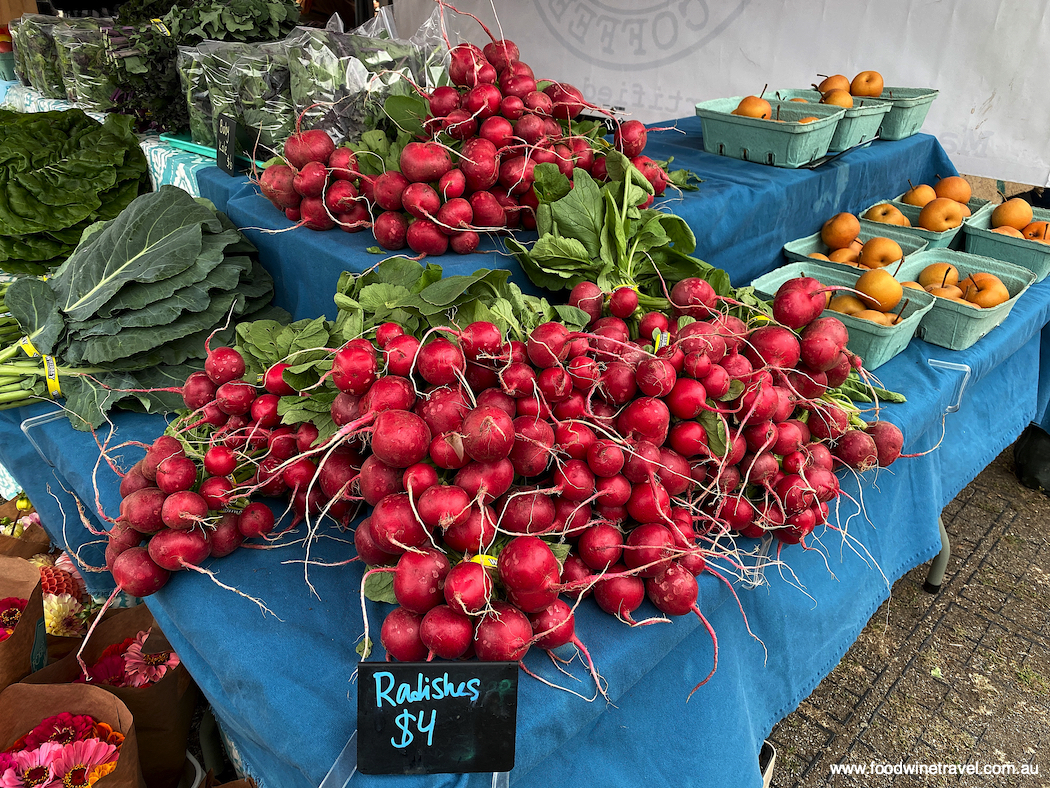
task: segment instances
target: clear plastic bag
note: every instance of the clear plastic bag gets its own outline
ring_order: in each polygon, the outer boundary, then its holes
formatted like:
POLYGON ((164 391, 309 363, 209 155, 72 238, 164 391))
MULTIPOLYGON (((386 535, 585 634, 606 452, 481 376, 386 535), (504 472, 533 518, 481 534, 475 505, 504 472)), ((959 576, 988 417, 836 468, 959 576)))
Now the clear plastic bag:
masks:
POLYGON ((26 87, 31 86, 24 55, 23 56, 25 45, 21 39, 21 17, 10 21, 8 25, 10 35, 11 35, 14 60, 14 68, 17 79, 26 87))
POLYGON ((214 148, 216 141, 211 103, 208 90, 208 85, 200 54, 195 47, 178 47, 177 66, 183 91, 187 104, 191 137, 193 143, 214 148))
POLYGON ((74 102, 87 109, 104 112, 112 108, 111 98, 115 88, 104 75, 103 66, 105 54, 105 45, 100 26, 112 24, 112 19, 83 18, 70 20, 55 27, 54 37, 63 80, 68 100, 74 102))
MULTIPOLYGON (((294 132, 296 112, 291 98, 288 45, 286 41, 255 45, 252 52, 238 57, 231 68, 230 78, 238 119, 248 131, 249 138, 274 151, 282 149, 284 140, 294 132)), ((267 157, 253 156, 258 159, 267 157)))
POLYGON ((341 19, 330 20, 330 30, 299 28, 290 41, 291 94, 297 115, 303 112, 302 128, 322 128, 338 143, 359 141, 363 133, 375 129, 390 129, 391 125, 383 110, 385 99, 397 95, 416 95, 415 86, 436 86, 442 83, 448 51, 434 14, 409 41, 386 36, 395 31, 392 14, 380 14, 363 28, 378 34, 374 36, 341 33, 341 19))
POLYGON ((55 26, 62 21, 59 17, 36 14, 23 14, 20 30, 20 42, 24 44, 23 55, 24 61, 32 87, 48 98, 59 99, 67 99, 65 87, 63 82, 53 33, 55 26))
POLYGON ((245 43, 226 41, 203 41, 197 48, 208 88, 213 126, 217 129, 218 117, 223 114, 240 122, 235 107, 235 97, 231 77, 231 71, 234 61, 241 56, 251 53, 253 46, 245 43))

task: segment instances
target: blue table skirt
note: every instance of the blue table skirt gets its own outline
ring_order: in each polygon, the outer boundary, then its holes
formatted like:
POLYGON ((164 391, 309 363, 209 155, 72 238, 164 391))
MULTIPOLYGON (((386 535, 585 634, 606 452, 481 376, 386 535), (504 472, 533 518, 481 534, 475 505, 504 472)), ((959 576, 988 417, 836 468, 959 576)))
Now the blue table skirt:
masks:
MULTIPOLYGON (((878 371, 886 385, 909 395, 908 404, 887 407, 883 415, 903 427, 908 452, 929 449, 940 438, 943 411, 954 402, 958 375, 929 367, 929 357, 970 364, 974 372, 959 412, 946 417, 944 444, 927 457, 902 461, 863 489, 869 524, 842 500, 840 519, 871 558, 862 561, 833 531, 822 537, 829 567, 816 551, 786 548, 783 556, 812 599, 769 568, 766 586, 740 592, 752 629, 763 638, 768 653, 744 631, 740 614, 726 587, 710 576, 702 577, 700 606, 720 636, 720 671, 687 705, 687 692, 711 668, 708 636, 694 616, 629 632, 587 602, 578 612, 578 631, 609 684, 613 705, 588 703, 522 676, 516 786, 635 785, 689 773, 718 785, 759 786, 756 753, 773 724, 792 710, 835 665, 901 574, 932 557, 940 547, 936 519, 945 504, 1020 433, 1039 407, 1040 330, 1050 315, 1050 282, 1031 287, 1004 324, 967 351, 949 352, 918 341, 878 371)), ((310 568, 316 598, 304 584, 304 548, 294 545, 278 550, 244 550, 208 565, 221 581, 265 601, 283 622, 262 614, 254 604, 193 574, 178 576, 147 603, 202 688, 251 773, 263 778, 265 787, 317 786, 355 728, 356 686, 351 682, 361 622, 357 596, 360 567, 310 568)), ((695 138, 655 138, 654 147, 707 179, 702 191, 673 206, 698 230, 699 255, 730 270, 738 284, 777 265, 781 243, 814 231, 825 216, 901 192, 907 178, 925 180, 954 171, 933 138, 920 136, 855 152, 817 172, 784 172, 682 150, 696 144, 695 138)), ((0 456, 42 508, 54 538, 75 548, 86 540, 72 493, 93 511, 96 444, 62 419, 32 431, 43 452, 56 466, 54 477, 17 430, 22 418, 52 410, 45 404, 0 415, 0 456), (51 504, 48 485, 62 504, 51 504)), ((300 249, 286 261, 262 233, 254 237, 271 272, 284 267, 287 283, 300 282, 291 303, 298 316, 330 313, 332 281, 318 281, 316 267, 357 267, 378 259, 364 252, 371 236, 297 231, 275 237, 300 249)), ((234 179, 211 184, 205 170, 201 190, 245 226, 281 226, 281 216, 252 213, 261 199, 234 179)), ((119 413, 117 439, 151 441, 164 428, 161 418, 119 413)), ((484 775, 447 775, 421 779, 356 777, 352 784, 488 785, 484 775)), ((310 553, 315 562, 344 562, 353 551, 338 531, 326 531, 310 553)), ((119 503, 115 476, 103 465, 98 475, 99 503, 112 516, 119 503)), ((565 683, 542 653, 527 657, 529 668, 565 683)), ((386 608, 369 605, 373 637, 386 608)), ((856 496, 860 486, 846 478, 844 488, 856 496)), ((456 257, 438 258, 449 273, 456 257)), ((104 586, 106 575, 88 579, 104 586)), ((647 604, 638 615, 655 614, 647 604)), ((129 452, 124 467, 139 456, 129 452)))

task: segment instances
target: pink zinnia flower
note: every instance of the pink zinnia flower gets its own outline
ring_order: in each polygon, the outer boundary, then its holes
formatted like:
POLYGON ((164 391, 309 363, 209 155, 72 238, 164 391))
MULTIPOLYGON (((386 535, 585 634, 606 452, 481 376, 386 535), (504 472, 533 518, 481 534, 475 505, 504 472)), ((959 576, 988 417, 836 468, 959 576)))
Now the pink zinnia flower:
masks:
POLYGON ((62 746, 51 742, 46 742, 38 748, 29 749, 13 753, 14 765, 6 769, 0 779, 0 788, 49 788, 54 785, 56 776, 52 766, 53 759, 62 751, 62 746))
POLYGON ((29 733, 25 738, 24 746, 26 750, 34 749, 46 742, 53 742, 63 745, 69 744, 92 735, 95 721, 90 715, 74 715, 65 711, 44 720, 29 733))
POLYGON ((147 630, 139 633, 134 642, 127 650, 124 655, 127 686, 136 687, 148 686, 161 680, 169 668, 176 668, 180 661, 177 655, 173 652, 169 651, 147 654, 143 654, 143 647, 151 631, 147 630))
POLYGON ((96 767, 116 760, 119 752, 115 746, 95 739, 85 739, 63 747, 50 764, 61 788, 79 788, 90 785, 89 778, 90 774, 96 767))

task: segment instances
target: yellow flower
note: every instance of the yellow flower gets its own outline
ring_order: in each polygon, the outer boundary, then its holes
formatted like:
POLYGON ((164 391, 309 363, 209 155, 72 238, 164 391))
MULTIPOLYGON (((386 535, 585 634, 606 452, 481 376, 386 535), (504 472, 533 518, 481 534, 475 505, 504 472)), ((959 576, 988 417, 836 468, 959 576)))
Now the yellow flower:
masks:
POLYGON ((87 784, 90 786, 95 784, 98 780, 115 770, 117 763, 115 760, 108 763, 102 764, 92 769, 87 778, 87 784))
POLYGON ((76 617, 81 611, 82 607, 78 601, 68 594, 45 596, 43 601, 45 624, 48 634, 64 637, 75 637, 83 634, 83 623, 76 617))
POLYGON ((47 566, 54 566, 55 560, 53 557, 45 553, 40 553, 33 556, 28 559, 30 563, 39 568, 47 566))

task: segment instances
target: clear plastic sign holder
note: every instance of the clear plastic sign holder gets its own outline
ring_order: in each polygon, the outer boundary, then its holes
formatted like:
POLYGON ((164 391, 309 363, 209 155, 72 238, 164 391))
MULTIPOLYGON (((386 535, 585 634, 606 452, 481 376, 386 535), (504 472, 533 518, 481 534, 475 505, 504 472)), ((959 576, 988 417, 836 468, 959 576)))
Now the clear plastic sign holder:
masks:
POLYGON ((944 361, 937 359, 929 359, 928 362, 931 367, 938 369, 943 369, 963 372, 964 374, 956 390, 955 402, 945 409, 945 414, 957 412, 960 408, 967 385, 972 374, 972 370, 970 366, 960 363, 944 361))
POLYGON ((45 454, 35 439, 30 433, 31 429, 57 420, 65 417, 65 413, 62 409, 50 412, 26 419, 21 423, 20 428, 23 433, 42 459, 47 463, 49 467, 54 468, 54 464, 45 454))
MULTIPOLYGON (((319 786, 319 788, 346 788, 357 771, 357 752, 356 739, 357 733, 355 730, 340 754, 319 786)), ((492 772, 491 777, 491 788, 509 788, 509 772, 492 772)))

